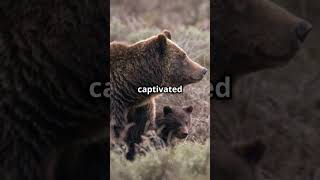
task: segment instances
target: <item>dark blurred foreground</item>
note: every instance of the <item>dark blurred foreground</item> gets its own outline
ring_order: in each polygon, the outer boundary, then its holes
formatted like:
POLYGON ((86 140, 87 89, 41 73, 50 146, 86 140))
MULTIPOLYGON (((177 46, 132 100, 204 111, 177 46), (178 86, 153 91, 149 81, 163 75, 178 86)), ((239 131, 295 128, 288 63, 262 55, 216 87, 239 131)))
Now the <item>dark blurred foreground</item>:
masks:
POLYGON ((286 8, 293 13, 309 21, 313 25, 313 29, 299 53, 290 64, 284 67, 251 74, 241 79, 235 88, 232 101, 224 104, 225 109, 218 114, 211 115, 221 117, 225 126, 227 126, 229 130, 226 138, 233 142, 246 141, 251 140, 257 137, 261 137, 265 142, 267 146, 267 152, 261 163, 261 174, 263 174, 263 179, 296 180, 316 180, 320 179, 320 92, 320 12, 320 2, 308 0, 277 0, 276 2, 286 8))

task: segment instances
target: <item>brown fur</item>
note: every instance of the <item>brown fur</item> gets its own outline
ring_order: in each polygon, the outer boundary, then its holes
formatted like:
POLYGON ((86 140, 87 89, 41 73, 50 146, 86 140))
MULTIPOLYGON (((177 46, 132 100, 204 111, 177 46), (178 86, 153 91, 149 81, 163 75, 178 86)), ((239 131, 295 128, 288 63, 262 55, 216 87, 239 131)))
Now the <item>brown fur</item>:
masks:
MULTIPOLYGON (((171 145, 175 145, 174 140, 177 139, 185 139, 190 132, 191 124, 192 119, 191 114, 193 110, 193 106, 183 107, 185 108, 177 107, 173 107, 165 106, 162 111, 159 111, 156 113, 155 124, 149 123, 151 124, 146 124, 145 132, 142 136, 142 141, 140 144, 136 144, 135 147, 137 153, 144 155, 152 149, 163 149, 167 146, 171 145)), ((140 117, 141 120, 146 118, 140 117)), ((136 112, 134 114, 142 114, 136 112)))
POLYGON ((161 138, 165 141, 167 145, 172 144, 172 140, 176 138, 180 139, 184 139, 185 138, 189 135, 191 126, 191 121, 192 119, 191 114, 193 110, 193 106, 183 107, 185 108, 177 107, 173 107, 165 106, 162 112, 157 112, 156 121, 156 126, 157 132, 161 138))
POLYGON ((149 95, 137 93, 138 87, 153 86, 174 86, 185 85, 196 82, 202 79, 207 70, 191 60, 181 48, 169 39, 172 35, 167 31, 131 45, 117 42, 111 42, 110 47, 111 83, 112 92, 111 99, 111 130, 113 138, 118 139, 122 134, 126 134, 125 140, 129 146, 129 152, 126 157, 133 160, 134 152, 134 143, 140 143, 144 127, 147 121, 153 122, 154 103, 152 101, 156 94, 149 95), (136 117, 144 117, 144 119, 136 118, 128 119, 128 113, 131 111, 136 111, 137 108, 139 112, 136 117), (133 126, 129 129, 127 133, 123 131, 128 123, 133 123, 133 126))
POLYGON ((108 133, 107 126, 108 103, 106 99, 94 99, 89 93, 90 84, 94 82, 108 82, 107 74, 108 66, 106 49, 107 33, 105 29, 108 25, 107 16, 107 2, 102 0, 92 1, 56 0, 51 1, 27 0, 16 1, 2 0, 0 4, 0 19, 1 23, 0 38, 0 55, 1 59, 0 72, 0 91, 3 95, 0 99, 0 180, 44 180, 53 179, 57 180, 75 179, 79 180, 90 179, 106 179, 107 173, 106 169, 107 156, 105 144, 108 133), (79 168, 75 167, 68 171, 59 171, 61 163, 72 164, 74 159, 59 159, 61 151, 68 153, 76 154, 81 153, 77 160, 79 168), (86 176, 78 176, 84 169, 88 169, 86 176), (102 166, 98 169, 90 167, 102 166), (69 173, 72 169, 73 173, 69 173))

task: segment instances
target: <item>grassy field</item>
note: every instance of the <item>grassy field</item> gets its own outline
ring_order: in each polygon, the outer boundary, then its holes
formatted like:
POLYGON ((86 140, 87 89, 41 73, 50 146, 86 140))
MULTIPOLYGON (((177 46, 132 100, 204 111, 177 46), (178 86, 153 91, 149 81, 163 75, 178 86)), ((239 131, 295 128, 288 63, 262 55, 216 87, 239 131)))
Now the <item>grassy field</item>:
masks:
MULTIPOLYGON (((187 106, 191 105, 195 108, 192 115, 192 119, 191 135, 174 147, 170 147, 160 150, 154 150, 145 156, 140 156, 133 162, 126 161, 122 153, 111 152, 111 179, 115 180, 119 179, 124 180, 129 179, 139 180, 150 179, 158 180, 165 179, 171 180, 188 179, 209 179, 210 173, 210 161, 209 136, 210 125, 209 121, 210 109, 210 96, 209 72, 201 82, 194 84, 185 87, 183 94, 177 95, 163 94, 156 101, 158 110, 161 110, 165 105, 176 106, 187 106)), ((152 1, 144 0, 111 0, 111 16, 110 37, 111 41, 123 41, 133 43, 159 33, 164 29, 168 29, 172 35, 172 40, 182 47, 192 59, 208 69, 210 69, 210 38, 209 15, 209 1, 205 0, 196 1, 188 0, 179 0, 175 1, 163 0, 156 0, 152 1)))
POLYGON ((164 179, 181 180, 195 180, 193 179, 201 180, 210 179, 210 155, 209 142, 202 145, 198 143, 181 143, 174 147, 166 149, 160 150, 153 150, 145 156, 138 156, 134 162, 129 162, 122 156, 114 152, 111 152, 111 179, 114 180, 118 179, 123 180, 160 180, 164 179))

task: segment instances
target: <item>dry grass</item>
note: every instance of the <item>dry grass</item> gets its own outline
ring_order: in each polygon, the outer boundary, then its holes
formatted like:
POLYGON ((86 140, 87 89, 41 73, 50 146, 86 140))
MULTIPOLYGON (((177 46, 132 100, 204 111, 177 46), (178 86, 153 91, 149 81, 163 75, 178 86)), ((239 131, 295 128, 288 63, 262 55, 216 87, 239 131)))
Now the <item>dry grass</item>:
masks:
POLYGON ((158 150, 156 151, 154 150, 150 152, 145 156, 138 156, 134 162, 130 162, 124 159, 124 157, 116 153, 111 152, 111 180, 160 180, 164 179, 181 180, 195 180, 193 179, 202 180, 209 179, 210 175, 210 152, 209 143, 206 143, 203 145, 196 143, 182 143, 173 148, 158 150))

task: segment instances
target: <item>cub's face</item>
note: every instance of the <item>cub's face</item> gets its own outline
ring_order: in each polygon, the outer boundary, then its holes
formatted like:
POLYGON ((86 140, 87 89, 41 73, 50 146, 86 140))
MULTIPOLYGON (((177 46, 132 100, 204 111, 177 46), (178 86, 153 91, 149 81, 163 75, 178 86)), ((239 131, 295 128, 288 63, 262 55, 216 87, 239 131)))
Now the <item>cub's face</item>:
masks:
MULTIPOLYGON (((228 62, 233 67, 230 67, 233 74, 242 74, 259 70, 271 67, 279 66, 287 63, 296 53, 312 28, 310 24, 304 20, 295 16, 269 0, 215 0, 214 23, 214 42, 216 45, 228 50, 227 55, 231 54, 235 56, 228 62)), ((216 54, 220 54, 219 50, 217 50, 216 54)))
POLYGON ((165 119, 163 123, 165 131, 169 131, 172 132, 172 137, 177 137, 175 138, 183 139, 187 137, 189 135, 191 126, 191 114, 193 110, 192 106, 185 107, 180 109, 181 108, 174 108, 167 106, 166 105, 163 109, 164 119, 165 119))
POLYGON ((207 69, 203 67, 189 58, 185 51, 174 42, 171 39, 171 35, 169 31, 165 31, 157 37, 161 39, 162 34, 165 35, 162 39, 163 43, 162 50, 163 56, 159 59, 166 62, 164 73, 166 85, 171 86, 185 85, 197 82, 202 80, 207 71, 207 69))

